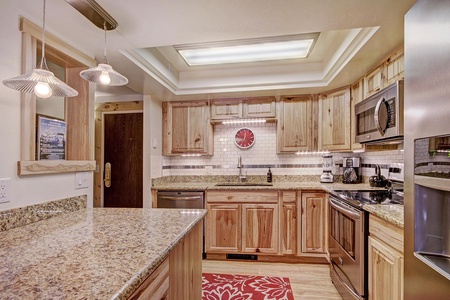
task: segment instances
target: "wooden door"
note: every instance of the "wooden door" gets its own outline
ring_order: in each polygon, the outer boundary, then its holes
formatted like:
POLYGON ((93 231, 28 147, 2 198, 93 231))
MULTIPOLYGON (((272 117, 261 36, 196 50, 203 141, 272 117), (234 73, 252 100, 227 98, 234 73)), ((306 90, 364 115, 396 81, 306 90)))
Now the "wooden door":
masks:
POLYGON ((104 158, 105 166, 108 162, 111 166, 110 180, 110 186, 104 181, 104 207, 130 207, 143 208, 143 113, 123 113, 115 114, 104 114, 104 158))
POLYGON ((351 124, 350 93, 350 88, 344 88, 325 94, 321 94, 319 97, 319 111, 318 134, 318 151, 329 150, 349 150, 351 146, 351 138, 350 140, 351 129, 350 122, 351 124))
POLYGON ((205 247, 207 253, 211 252, 222 253, 235 253, 240 252, 241 248, 241 204, 207 204, 208 213, 206 216, 206 243, 205 247))
POLYGON ((313 149, 312 130, 312 100, 311 96, 300 96, 296 97, 284 97, 280 103, 280 109, 278 114, 277 133, 277 153, 294 153, 300 151, 310 151, 313 149))
POLYGON ((278 239, 279 233, 278 226, 279 222, 278 213, 278 204, 242 204, 242 252, 251 253, 263 253, 278 254, 278 239))
POLYGON ((376 300, 391 299, 396 299, 403 300, 403 259, 402 255, 393 249, 380 242, 376 239, 369 237, 368 248, 368 255, 369 291, 370 299, 376 300))
POLYGON ((318 253, 322 254, 325 253, 325 232, 326 224, 325 217, 326 197, 326 193, 301 193, 301 239, 301 248, 300 246, 301 253, 318 253))
POLYGON ((280 200, 282 204, 281 220, 280 222, 281 242, 280 240, 282 254, 292 255, 296 253, 297 245, 297 218, 296 195, 296 191, 284 191, 280 193, 280 200))

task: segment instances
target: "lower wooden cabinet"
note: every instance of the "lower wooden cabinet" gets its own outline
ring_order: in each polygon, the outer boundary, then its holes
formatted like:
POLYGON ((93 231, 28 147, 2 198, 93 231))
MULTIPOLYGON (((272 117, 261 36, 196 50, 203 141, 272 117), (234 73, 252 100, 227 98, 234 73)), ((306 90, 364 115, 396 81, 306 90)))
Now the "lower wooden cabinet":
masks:
POLYGON ((301 207, 299 214, 300 214, 299 218, 301 221, 301 228, 298 239, 301 243, 297 254, 301 256, 307 254, 307 255, 316 254, 320 256, 325 256, 326 226, 327 222, 325 212, 327 198, 326 193, 318 192, 303 192, 299 194, 299 207, 301 207))
POLYGON ((368 288, 369 298, 375 300, 390 299, 403 300, 403 288, 404 284, 403 279, 404 260, 403 251, 403 230, 375 216, 370 214, 369 223, 368 258, 368 271, 369 277, 368 288))
POLYGON ((206 198, 208 213, 206 217, 206 253, 211 254, 255 254, 284 256, 290 259, 325 259, 326 215, 326 193, 311 191, 306 192, 294 191, 277 191, 253 190, 251 191, 207 191, 206 198))

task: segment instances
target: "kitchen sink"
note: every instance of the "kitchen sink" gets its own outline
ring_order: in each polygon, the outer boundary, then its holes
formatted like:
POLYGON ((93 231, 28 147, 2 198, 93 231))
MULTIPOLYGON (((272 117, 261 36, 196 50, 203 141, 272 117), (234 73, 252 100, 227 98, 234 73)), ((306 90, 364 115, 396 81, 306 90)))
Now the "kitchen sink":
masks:
POLYGON ((221 183, 218 183, 214 186, 273 186, 273 184, 271 183, 264 183, 246 182, 225 182, 221 183))

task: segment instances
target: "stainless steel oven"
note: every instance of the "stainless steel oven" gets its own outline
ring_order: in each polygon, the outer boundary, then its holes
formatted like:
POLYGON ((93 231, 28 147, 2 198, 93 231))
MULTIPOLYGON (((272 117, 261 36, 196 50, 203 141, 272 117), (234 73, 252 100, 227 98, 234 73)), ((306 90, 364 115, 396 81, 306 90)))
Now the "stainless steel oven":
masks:
POLYGON ((329 221, 330 227, 328 240, 330 260, 330 273, 332 280, 343 299, 366 299, 367 295, 367 281, 365 277, 367 266, 367 262, 366 258, 367 252, 367 242, 368 216, 367 212, 360 208, 354 206, 334 195, 330 194, 328 201, 329 205, 329 221))
POLYGON ((386 142, 399 141, 403 140, 404 131, 403 120, 403 81, 398 81, 355 105, 356 129, 356 142, 360 143, 377 142, 386 142))

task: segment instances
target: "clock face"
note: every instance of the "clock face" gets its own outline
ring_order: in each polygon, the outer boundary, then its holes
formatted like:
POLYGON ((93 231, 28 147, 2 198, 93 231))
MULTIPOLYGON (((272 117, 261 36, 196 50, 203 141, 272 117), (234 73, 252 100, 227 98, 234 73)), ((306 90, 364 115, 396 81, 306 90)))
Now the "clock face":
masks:
POLYGON ((248 128, 241 128, 236 132, 235 137, 235 142, 238 147, 244 149, 250 148, 255 142, 255 138, 254 134, 252 130, 248 128))

